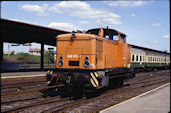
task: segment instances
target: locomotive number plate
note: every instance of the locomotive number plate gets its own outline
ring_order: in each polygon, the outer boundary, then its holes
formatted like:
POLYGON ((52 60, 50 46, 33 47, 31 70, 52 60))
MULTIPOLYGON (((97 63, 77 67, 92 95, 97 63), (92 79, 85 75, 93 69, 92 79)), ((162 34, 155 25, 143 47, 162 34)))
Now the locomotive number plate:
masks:
POLYGON ((72 55, 67 55, 67 58, 78 58, 78 55, 74 55, 70 54, 72 55))

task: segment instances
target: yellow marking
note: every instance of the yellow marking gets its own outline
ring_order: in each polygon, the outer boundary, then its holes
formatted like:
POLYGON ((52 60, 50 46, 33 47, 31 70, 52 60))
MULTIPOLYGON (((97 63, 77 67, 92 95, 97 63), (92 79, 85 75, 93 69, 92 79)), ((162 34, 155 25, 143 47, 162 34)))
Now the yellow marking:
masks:
POLYGON ((91 77, 90 81, 93 86, 94 87, 98 87, 96 85, 92 79, 91 77))
POLYGON ((22 78, 33 77, 46 76, 46 74, 41 74, 37 75, 30 75, 18 76, 20 75, 16 76, 9 76, 1 77, 1 79, 5 79, 14 78, 22 78))
POLYGON ((98 76, 97 72, 94 72, 95 76, 98 77, 98 76))
POLYGON ((92 78, 95 82, 97 85, 98 86, 99 86, 98 82, 96 78, 92 72, 90 73, 92 78))

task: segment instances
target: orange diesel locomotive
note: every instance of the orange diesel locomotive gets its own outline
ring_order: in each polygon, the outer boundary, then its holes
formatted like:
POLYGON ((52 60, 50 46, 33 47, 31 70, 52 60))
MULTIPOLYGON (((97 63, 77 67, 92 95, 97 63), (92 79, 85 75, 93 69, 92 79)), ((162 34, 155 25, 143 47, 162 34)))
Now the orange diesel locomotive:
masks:
POLYGON ((122 85, 124 80, 132 76, 134 71, 130 68, 131 62, 131 57, 130 46, 126 42, 126 35, 118 31, 113 29, 103 28, 93 29, 89 30, 85 33, 78 33, 74 32, 67 34, 57 35, 57 42, 56 65, 56 69, 48 73, 46 77, 48 81, 49 85, 62 84, 68 86, 72 89, 76 89, 95 88, 101 88, 107 86, 115 86, 122 85))

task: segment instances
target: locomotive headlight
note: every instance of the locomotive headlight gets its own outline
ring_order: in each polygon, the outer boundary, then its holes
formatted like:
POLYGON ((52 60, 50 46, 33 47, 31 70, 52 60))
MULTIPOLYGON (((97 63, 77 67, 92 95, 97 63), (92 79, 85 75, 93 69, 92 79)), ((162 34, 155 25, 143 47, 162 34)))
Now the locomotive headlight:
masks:
POLYGON ((61 68, 63 65, 63 59, 61 55, 59 58, 58 64, 61 68))
POLYGON ((63 65, 63 61, 58 61, 58 64, 61 68, 63 65))
POLYGON ((63 61, 61 60, 63 59, 61 55, 59 58, 59 61, 63 61))
POLYGON ((89 59, 89 57, 87 55, 85 58, 85 61, 88 61, 89 59))
POLYGON ((86 67, 86 68, 90 65, 88 56, 85 57, 84 67, 86 67))

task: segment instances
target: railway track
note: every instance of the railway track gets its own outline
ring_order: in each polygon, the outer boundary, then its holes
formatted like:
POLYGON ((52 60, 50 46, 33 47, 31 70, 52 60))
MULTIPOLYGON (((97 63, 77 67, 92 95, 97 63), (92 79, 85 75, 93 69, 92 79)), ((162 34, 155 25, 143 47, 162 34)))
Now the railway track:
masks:
POLYGON ((151 82, 151 80, 149 79, 153 78, 153 81, 158 80, 161 78, 162 79, 164 79, 160 77, 162 73, 162 76, 170 76, 170 71, 168 71, 164 72, 166 71, 158 73, 155 72, 148 74, 144 76, 141 76, 135 79, 129 80, 130 81, 125 83, 129 85, 130 84, 134 85, 132 84, 139 84, 145 82, 151 82))
POLYGON ((3 88, 2 87, 1 92, 2 94, 0 95, 8 95, 14 93, 22 92, 25 91, 36 90, 40 90, 46 88, 44 89, 48 88, 47 83, 48 82, 39 82, 41 83, 36 83, 32 84, 28 83, 27 85, 25 84, 26 85, 18 84, 16 86, 3 88))
POLYGON ((84 112, 98 112, 99 110, 103 109, 112 105, 128 99, 140 94, 153 88, 163 84, 169 82, 169 77, 170 77, 167 71, 166 70, 166 74, 164 74, 165 72, 160 73, 156 73, 156 75, 152 76, 137 76, 137 79, 129 79, 131 80, 127 82, 129 85, 125 85, 124 87, 112 90, 109 90, 97 91, 99 95, 95 95, 94 97, 84 97, 83 99, 77 100, 72 100, 68 97, 64 98, 60 98, 59 96, 49 97, 43 98, 41 94, 34 97, 32 94, 32 98, 28 96, 27 95, 25 99, 22 99, 14 101, 9 101, 2 99, 1 108, 2 112, 20 112, 18 111, 25 112, 34 112, 35 109, 38 112, 65 112, 74 113, 79 111, 84 112), (158 75, 163 74, 162 77, 158 75), (89 110, 87 111, 87 107, 89 110), (135 81, 135 82, 132 81, 136 80, 135 81), (147 88, 150 87, 152 88, 147 88))
POLYGON ((156 87, 164 84, 168 82, 168 79, 167 79, 160 81, 146 84, 137 86, 138 87, 133 87, 129 88, 121 89, 118 91, 107 93, 98 97, 93 98, 88 100, 86 100, 80 103, 74 103, 68 107, 67 107, 63 110, 60 112, 73 113, 77 112, 86 113, 95 113, 101 110, 114 105, 123 101, 127 100, 131 98, 139 95, 152 89, 156 88, 156 87), (152 88, 146 88, 150 86, 152 88), (156 85, 157 84, 159 85, 156 85))
POLYGON ((46 87, 39 89, 32 90, 22 91, 16 92, 5 94, 1 94, 1 104, 14 102, 27 100, 31 99, 40 98, 38 97, 44 98, 50 96, 54 96, 61 93, 59 91, 62 90, 60 89, 64 87, 61 86, 59 87, 55 86, 52 86, 54 87, 48 87, 44 88, 46 87), (58 91, 59 89, 58 94, 57 92, 57 89, 58 91))

